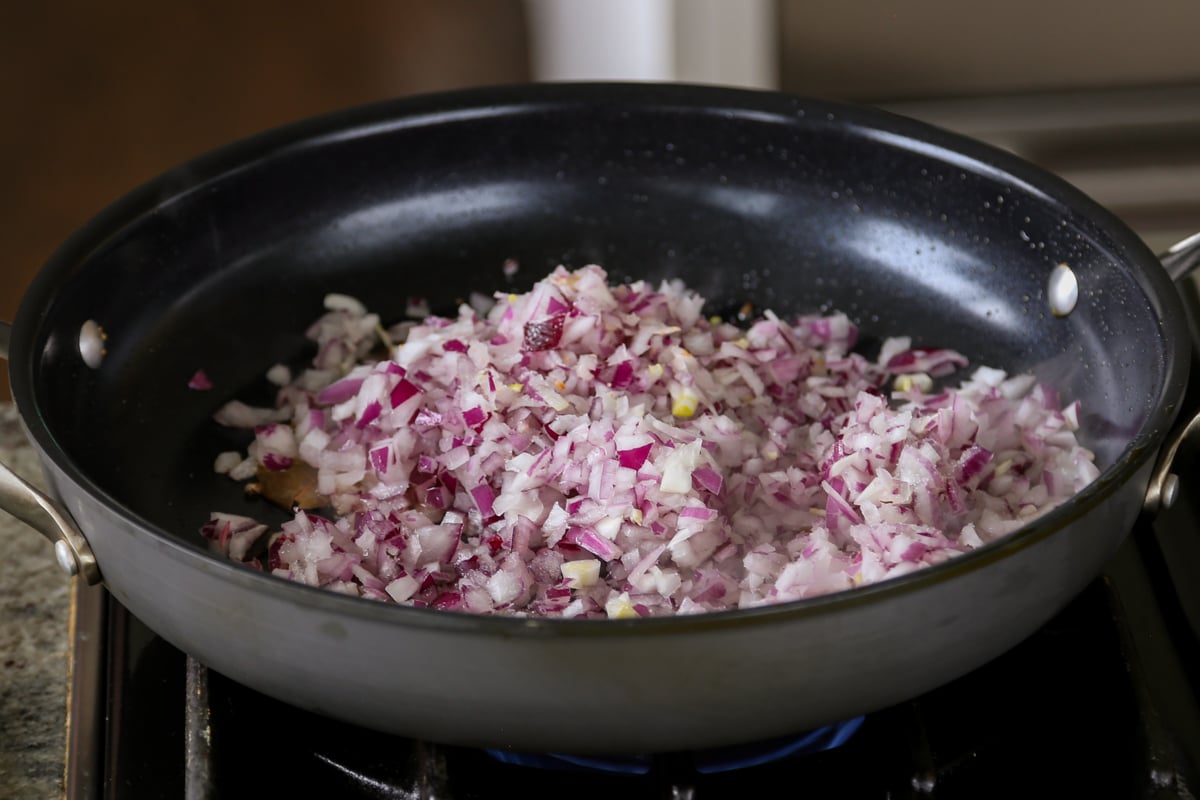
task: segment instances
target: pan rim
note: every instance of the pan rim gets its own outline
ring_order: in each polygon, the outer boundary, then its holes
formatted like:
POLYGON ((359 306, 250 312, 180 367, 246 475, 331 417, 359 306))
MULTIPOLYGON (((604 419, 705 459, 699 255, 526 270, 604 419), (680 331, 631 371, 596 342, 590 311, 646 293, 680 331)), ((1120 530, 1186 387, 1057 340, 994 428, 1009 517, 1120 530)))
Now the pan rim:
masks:
POLYGON ((152 178, 97 214, 67 239, 34 278, 20 305, 12 330, 10 371, 16 408, 38 451, 86 495, 165 547, 172 557, 214 569, 221 578, 299 605, 386 624, 403 624, 466 633, 554 635, 654 635, 769 624, 861 605, 956 580, 961 575, 983 569, 1056 534, 1121 490, 1154 458, 1180 408, 1186 386, 1190 347, 1183 304, 1161 265, 1141 240, 1113 214, 1061 178, 994 147, 882 109, 759 90, 681 84, 557 83, 486 87, 420 95, 357 106, 290 123, 226 145, 152 178), (48 303, 63 276, 113 236, 164 201, 203 189, 223 176, 297 148, 454 119, 591 103, 698 110, 714 114, 764 115, 772 119, 800 116, 848 122, 866 135, 890 136, 895 143, 954 155, 974 169, 994 170, 1036 195, 1073 208, 1105 232, 1126 256, 1124 267, 1135 270, 1148 300, 1156 308, 1164 350, 1164 381, 1155 389, 1156 407, 1116 460, 1088 488, 1034 522, 985 546, 915 572, 846 590, 788 602, 699 614, 622 620, 537 618, 413 608, 346 596, 248 569, 214 555, 153 524, 97 486, 62 446, 41 411, 32 378, 41 328, 48 303))

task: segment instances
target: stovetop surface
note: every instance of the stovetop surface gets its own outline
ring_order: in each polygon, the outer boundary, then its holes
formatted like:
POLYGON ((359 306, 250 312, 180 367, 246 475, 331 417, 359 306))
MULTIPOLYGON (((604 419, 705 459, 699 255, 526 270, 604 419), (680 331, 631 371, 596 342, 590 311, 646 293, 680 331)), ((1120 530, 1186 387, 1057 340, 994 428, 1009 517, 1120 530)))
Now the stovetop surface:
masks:
MULTIPOLYGON (((511 788, 527 798, 570 796, 580 799, 622 797, 692 798, 749 797, 777 793, 781 785, 813 797, 866 798, 936 797, 941 798, 1043 797, 1190 798, 1200 794, 1200 531, 1200 491, 1188 493, 1153 526, 1140 524, 1104 572, 1061 613, 1017 647, 972 673, 913 700, 866 716, 843 744, 832 749, 730 771, 702 774, 686 752, 645 758, 641 775, 550 769, 509 764, 486 752, 378 734, 305 712, 263 696, 193 662, 151 632, 105 593, 80 593, 80 619, 93 615, 102 625, 96 719, 89 742, 73 735, 69 796, 118 798, 208 798, 286 795, 355 798, 489 798, 511 788)), ((76 691, 74 716, 84 716, 85 692, 76 691)), ((1185 476, 1188 485, 1200 486, 1199 474, 1185 476)))

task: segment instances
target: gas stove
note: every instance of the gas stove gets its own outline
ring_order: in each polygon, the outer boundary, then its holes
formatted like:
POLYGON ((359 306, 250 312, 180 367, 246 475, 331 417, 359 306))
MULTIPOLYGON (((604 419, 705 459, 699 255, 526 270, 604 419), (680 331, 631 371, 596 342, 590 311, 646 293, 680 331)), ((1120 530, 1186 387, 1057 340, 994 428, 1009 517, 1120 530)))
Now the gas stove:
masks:
MULTIPOLYGON (((1060 613, 1013 649, 965 676, 906 702, 820 730, 713 751, 639 754, 599 759, 560 753, 492 752, 380 734, 300 710, 246 688, 188 657, 147 628, 101 587, 72 586, 72 656, 67 745, 67 798, 184 798, 194 800, 250 796, 321 796, 418 800, 478 800, 518 791, 524 798, 715 798, 777 795, 889 800, 900 798, 1194 798, 1200 795, 1200 463, 1181 465, 1179 501, 1152 521, 1140 520, 1105 569, 1060 613)), ((1200 281, 1191 279, 1183 287, 1197 354, 1200 350, 1200 281)), ((1185 408, 1200 408, 1200 355, 1193 355, 1192 386, 1185 408)))
POLYGON ((910 701, 819 731, 805 731, 781 740, 701 753, 640 754, 608 759, 580 759, 567 754, 518 754, 482 751, 375 733, 302 711, 256 693, 197 663, 154 634, 101 588, 74 589, 72 686, 69 716, 67 792, 68 798, 220 798, 250 796, 330 796, 346 798, 478 799, 513 790, 528 798, 712 798, 761 796, 788 786, 811 797, 868 798, 965 798, 1018 797, 1194 798, 1200 791, 1200 502, 1200 469, 1182 473, 1188 491, 1153 523, 1140 523, 1105 570, 1062 612, 1014 649, 968 675, 910 701))

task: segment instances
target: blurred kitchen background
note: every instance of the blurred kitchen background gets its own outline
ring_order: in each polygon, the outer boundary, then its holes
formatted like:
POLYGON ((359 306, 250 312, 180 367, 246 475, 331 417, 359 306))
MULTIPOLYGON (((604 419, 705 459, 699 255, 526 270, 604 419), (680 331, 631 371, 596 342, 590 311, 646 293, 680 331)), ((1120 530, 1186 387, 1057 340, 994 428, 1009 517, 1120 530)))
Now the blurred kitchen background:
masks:
POLYGON ((574 78, 663 79, 759 86, 832 99, 885 105, 1005 146, 1065 176, 1128 220, 1157 250, 1200 227, 1200 49, 1193 40, 1200 25, 1200 2, 1177 0, 970 3, 950 0, 506 0, 345 0, 330 4, 289 0, 179 0, 175 2, 62 0, 56 3, 5 3, 0 15, 0 98, 7 122, 0 126, 0 319, 11 320, 26 284, 59 243, 100 209, 147 178, 220 144, 298 118, 392 96, 467 86, 574 78))

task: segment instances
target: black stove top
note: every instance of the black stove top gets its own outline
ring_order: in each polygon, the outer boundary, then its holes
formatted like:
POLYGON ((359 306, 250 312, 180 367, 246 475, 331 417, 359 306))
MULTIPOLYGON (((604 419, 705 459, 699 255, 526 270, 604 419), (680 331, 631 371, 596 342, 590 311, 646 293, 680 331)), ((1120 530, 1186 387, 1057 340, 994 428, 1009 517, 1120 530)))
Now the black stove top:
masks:
POLYGON ((1051 622, 997 660, 935 691, 829 731, 799 732, 795 740, 756 744, 741 752, 655 754, 581 765, 568 756, 535 766, 511 763, 512 756, 382 735, 300 711, 256 693, 196 663, 152 633, 101 589, 76 590, 76 644, 68 760, 68 797, 195 798, 309 796, 348 798, 488 798, 514 791, 526 798, 699 798, 764 796, 786 787, 786 796, 857 798, 965 798, 1020 797, 1191 798, 1200 794, 1200 525, 1200 472, 1183 475, 1190 491, 1152 526, 1140 525, 1101 575, 1051 622), (730 769, 735 758, 761 759, 775 755, 765 763, 730 769))

